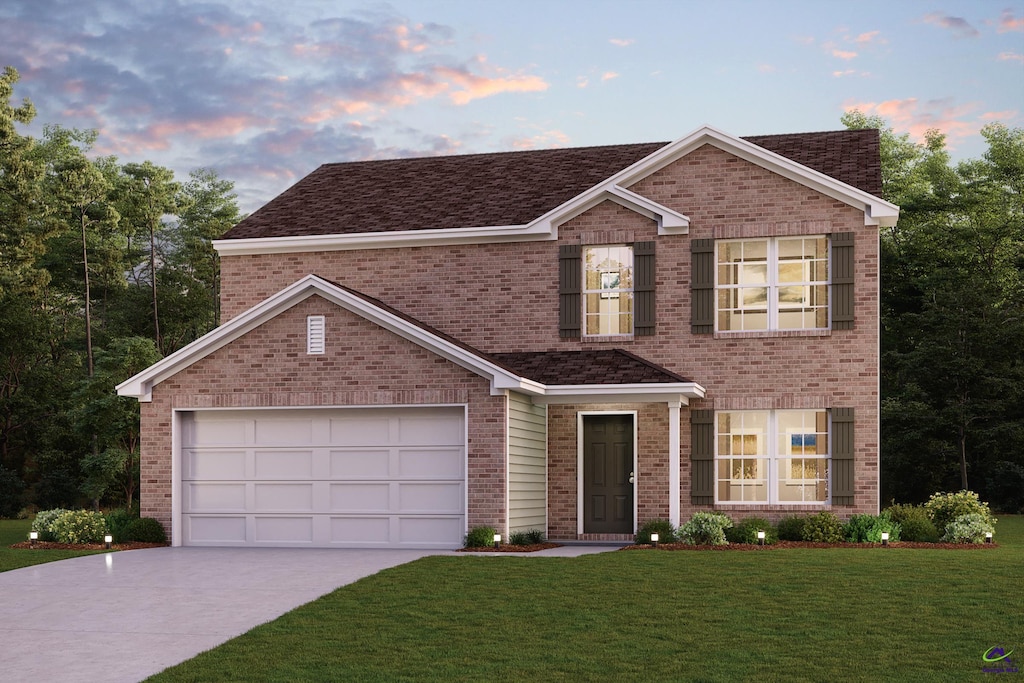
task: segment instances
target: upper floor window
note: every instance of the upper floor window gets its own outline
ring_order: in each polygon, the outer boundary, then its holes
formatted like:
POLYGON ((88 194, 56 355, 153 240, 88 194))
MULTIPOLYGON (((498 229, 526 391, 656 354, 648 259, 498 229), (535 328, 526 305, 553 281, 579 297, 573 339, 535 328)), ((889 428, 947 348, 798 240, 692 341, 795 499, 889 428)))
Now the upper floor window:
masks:
POLYGON ((824 235, 717 241, 716 249, 717 330, 724 331, 773 330, 782 329, 823 329, 829 326, 829 273, 828 240, 824 235))
POLYGON ((633 247, 625 245, 585 247, 583 251, 583 303, 584 335, 633 335, 634 319, 633 247))

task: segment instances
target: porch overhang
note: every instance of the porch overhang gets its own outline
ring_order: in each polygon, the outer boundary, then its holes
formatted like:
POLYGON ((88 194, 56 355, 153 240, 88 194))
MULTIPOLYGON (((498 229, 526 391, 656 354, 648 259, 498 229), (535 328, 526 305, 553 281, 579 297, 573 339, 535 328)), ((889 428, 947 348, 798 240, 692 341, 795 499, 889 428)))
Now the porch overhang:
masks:
POLYGON ((633 403, 664 403, 676 407, 689 405, 689 399, 703 399, 706 392, 704 387, 694 382, 682 383, 630 384, 596 385, 592 384, 544 386, 541 392, 529 394, 535 404, 547 405, 552 404, 610 404, 633 403))

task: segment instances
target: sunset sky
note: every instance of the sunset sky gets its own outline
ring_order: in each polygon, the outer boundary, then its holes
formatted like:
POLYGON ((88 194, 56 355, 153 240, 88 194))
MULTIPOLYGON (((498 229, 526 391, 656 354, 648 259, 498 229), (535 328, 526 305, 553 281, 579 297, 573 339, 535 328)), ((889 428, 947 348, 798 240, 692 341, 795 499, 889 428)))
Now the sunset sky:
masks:
POLYGON ((0 5, 0 66, 12 65, 22 74, 13 99, 30 98, 39 110, 36 122, 22 131, 39 136, 45 123, 99 130, 98 153, 116 155, 122 162, 149 160, 174 169, 181 180, 195 167, 209 167, 234 182, 244 211, 252 211, 323 162, 672 140, 708 123, 736 136, 838 129, 844 109, 883 115, 895 129, 919 139, 929 127, 945 131, 955 158, 977 157, 985 150, 978 130, 991 120, 1024 127, 1024 2, 1003 0, 842 0, 692 2, 688 0, 411 0, 386 3, 300 0, 191 1, 187 0, 4 0, 0 5))

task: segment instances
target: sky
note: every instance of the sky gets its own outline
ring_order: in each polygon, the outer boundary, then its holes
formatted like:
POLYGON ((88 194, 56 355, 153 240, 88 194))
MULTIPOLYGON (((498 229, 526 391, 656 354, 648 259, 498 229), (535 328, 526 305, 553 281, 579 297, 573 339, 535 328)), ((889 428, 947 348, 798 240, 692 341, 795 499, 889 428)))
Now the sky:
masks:
POLYGON ((39 114, 23 133, 40 136, 45 123, 99 131, 95 154, 115 155, 122 163, 148 161, 173 169, 181 181, 195 168, 210 168, 234 183, 243 212, 253 211, 323 163, 390 158, 677 140, 705 124, 738 136, 842 129, 840 118, 850 108, 881 116, 897 131, 920 141, 930 127, 944 132, 954 159, 977 158, 986 150, 979 130, 990 121, 1024 128, 1024 0, 499 0, 397 0, 387 3, 326 0, 5 0, 0 5, 0 66, 14 66, 21 75, 12 100, 31 99, 39 114))

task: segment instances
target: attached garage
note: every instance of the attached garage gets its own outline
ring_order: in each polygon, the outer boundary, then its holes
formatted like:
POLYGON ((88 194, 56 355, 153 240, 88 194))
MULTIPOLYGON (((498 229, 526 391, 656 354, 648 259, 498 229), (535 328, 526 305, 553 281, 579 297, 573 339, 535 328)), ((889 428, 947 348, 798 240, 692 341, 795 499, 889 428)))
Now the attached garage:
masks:
POLYGON ((452 548, 460 546, 466 527, 466 431, 464 406, 440 407, 207 410, 180 412, 180 538, 183 545, 200 546, 452 548))

